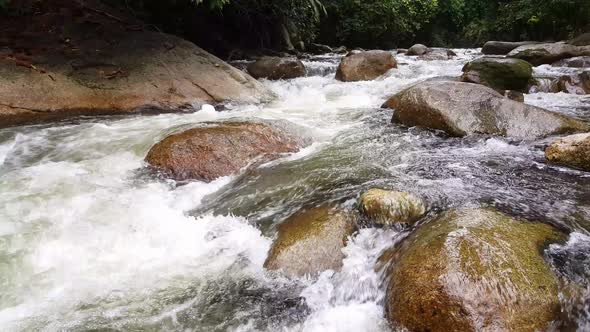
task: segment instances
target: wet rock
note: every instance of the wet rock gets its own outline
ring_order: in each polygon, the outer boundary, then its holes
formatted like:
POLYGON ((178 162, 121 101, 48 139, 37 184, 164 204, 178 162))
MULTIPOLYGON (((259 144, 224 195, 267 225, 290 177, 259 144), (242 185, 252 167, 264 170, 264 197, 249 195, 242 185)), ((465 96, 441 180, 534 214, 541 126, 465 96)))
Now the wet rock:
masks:
POLYGON ((569 44, 577 46, 590 46, 590 32, 588 32, 580 35, 573 39, 568 42, 569 44))
POLYGON ((220 177, 230 175, 253 163, 267 161, 278 158, 281 154, 297 152, 303 144, 301 140, 280 129, 261 123, 237 123, 225 123, 209 127, 194 128, 177 134, 170 135, 152 147, 148 153, 145 160, 152 167, 169 177, 179 181, 192 179, 206 181, 211 181, 220 177))
POLYGON ((328 270, 337 270, 341 268, 344 256, 341 250, 346 245, 347 239, 355 230, 355 224, 354 215, 349 212, 328 206, 318 207, 301 211, 285 220, 278 228, 278 237, 270 250, 269 255, 264 265, 268 270, 280 270, 289 275, 301 276, 307 274, 313 274, 328 270))
POLYGON ((408 51, 408 49, 399 48, 401 49, 397 49, 397 54, 406 54, 408 51))
MULTIPOLYGON (((48 7, 52 15, 59 15, 55 25, 46 26, 42 20, 44 15, 35 15, 21 19, 28 24, 26 30, 9 35, 12 40, 4 51, 7 56, 0 56, 0 127, 55 120, 83 115, 98 115, 127 114, 135 112, 167 112, 198 109, 202 104, 210 104, 228 101, 255 103, 272 99, 274 95, 268 89, 248 75, 210 54, 188 41, 160 32, 128 30, 131 24, 142 27, 142 23, 99 5, 102 12, 124 19, 126 24, 121 24, 102 14, 81 9, 85 13, 84 20, 74 20, 69 16, 60 17, 60 8, 48 7), (28 52, 32 55, 17 60, 23 56, 21 52, 28 52), (54 36, 68 36, 65 41, 54 36)), ((80 6, 75 2, 62 2, 69 6, 80 6)))
POLYGON ((519 91, 510 90, 506 90, 503 95, 507 98, 515 101, 524 103, 525 98, 523 93, 519 91))
POLYGON ((479 133, 529 139, 556 134, 590 130, 590 124, 533 106, 509 100, 494 90, 485 86, 471 83, 436 81, 426 81, 413 86, 390 98, 383 106, 395 109, 392 121, 411 126, 421 126, 434 129, 442 130, 453 136, 462 136, 479 133))
POLYGON ((348 49, 344 46, 340 46, 338 47, 333 49, 333 53, 339 54, 343 54, 348 52, 348 49))
POLYGON ((257 79, 264 78, 271 80, 290 79, 305 76, 305 68, 302 62, 294 58, 268 57, 263 57, 252 63, 247 67, 248 73, 257 79))
POLYGON ((550 92, 564 92, 566 93, 582 95, 590 93, 590 72, 584 72, 577 75, 565 75, 561 76, 553 81, 551 84, 550 92))
POLYGON ((558 43, 551 43, 528 45, 521 46, 510 52, 507 56, 512 58, 516 58, 524 60, 536 66, 544 64, 550 64, 563 59, 567 58, 590 55, 590 46, 576 46, 560 42, 558 43))
POLYGON ((359 205, 361 213, 370 218, 373 222, 386 225, 401 224, 407 224, 415 222, 425 214, 426 210, 424 202, 419 198, 409 193, 392 191, 377 189, 371 189, 362 194, 359 201, 359 205))
POLYGON ((538 42, 527 41, 517 42, 493 41, 487 41, 482 48, 482 53, 488 55, 505 55, 509 53, 518 47, 526 45, 538 44, 538 42))
POLYGON ((501 58, 483 57, 467 63, 463 68, 462 81, 486 85, 498 91, 510 90, 514 90, 523 92, 528 90, 528 87, 532 79, 532 65, 525 61, 518 59, 501 58))
POLYGON ((384 74, 393 68, 397 68, 397 63, 395 58, 390 51, 372 50, 374 51, 366 51, 352 52, 342 59, 336 73, 336 79, 338 80, 347 82, 352 81, 365 81, 372 80, 384 74))
POLYGON ((428 52, 429 50, 430 49, 426 46, 421 44, 416 44, 409 48, 406 54, 406 55, 413 56, 417 56, 422 55, 428 52))
POLYGON ((449 49, 428 49, 428 51, 422 55, 418 56, 418 59, 426 61, 447 60, 451 59, 456 56, 455 52, 449 49))
POLYGON ((450 210, 437 219, 421 227, 406 240, 394 257, 398 257, 389 271, 389 282, 386 299, 386 314, 393 326, 401 325, 412 331, 535 331, 544 330, 559 316, 560 308, 556 278, 542 257, 541 250, 550 243, 564 240, 564 236, 549 225, 518 220, 493 210, 481 209, 450 210))
POLYGON ((528 90, 528 93, 537 93, 542 92, 547 93, 551 93, 558 92, 553 90, 554 87, 552 86, 555 79, 552 77, 536 77, 532 79, 532 80, 528 90))
POLYGON ((312 43, 308 46, 307 50, 314 54, 322 54, 333 53, 333 49, 330 46, 317 43, 312 43))
POLYGON ((572 135, 560 139, 554 142, 546 149, 545 154, 546 158, 551 162, 587 171, 590 171, 590 133, 585 133, 583 134, 572 135))
POLYGON ((561 60, 552 64, 552 66, 559 67, 583 68, 590 67, 590 56, 582 56, 578 57, 575 57, 561 60))

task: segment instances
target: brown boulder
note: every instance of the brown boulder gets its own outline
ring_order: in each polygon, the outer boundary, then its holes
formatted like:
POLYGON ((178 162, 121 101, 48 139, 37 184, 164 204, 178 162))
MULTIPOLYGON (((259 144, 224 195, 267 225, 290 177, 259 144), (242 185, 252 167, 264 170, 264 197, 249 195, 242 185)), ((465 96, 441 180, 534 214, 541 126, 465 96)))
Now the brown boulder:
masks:
POLYGON ((145 160, 153 168, 174 179, 179 181, 192 179, 206 181, 211 181, 220 177, 230 175, 255 162, 263 162, 278 158, 280 154, 297 152, 303 144, 300 140, 283 131, 261 123, 241 123, 237 122, 191 129, 177 134, 170 135, 152 147, 148 153, 145 160))
POLYGON ((554 80, 551 84, 550 91, 555 92, 562 92, 581 95, 588 94, 590 93, 590 72, 587 71, 577 75, 565 75, 558 78, 554 80))
POLYGON ((420 218, 426 213, 426 208, 424 203, 420 198, 408 193, 372 188, 362 194, 359 200, 359 207, 362 214, 371 219, 372 222, 385 225, 408 224, 412 224, 420 218))
POLYGON ((280 270, 289 275, 301 275, 318 273, 329 269, 338 271, 341 267, 344 256, 342 249, 346 244, 348 237, 352 235, 355 230, 355 216, 349 212, 326 206, 299 211, 278 226, 278 237, 274 242, 264 266, 270 270, 280 270))
POLYGON ((265 78, 270 80, 291 79, 305 76, 305 69, 304 65, 300 60, 293 58, 269 57, 264 57, 252 63, 247 68, 249 74, 258 79, 261 78, 265 78))
POLYGON ((537 107, 521 103, 505 98, 493 89, 478 84, 444 81, 426 81, 413 86, 392 97, 382 106, 395 109, 392 121, 404 124, 408 126, 421 126, 434 129, 442 130, 453 136, 463 136, 475 133, 497 135, 527 139, 542 137, 554 134, 567 133, 590 130, 590 124, 556 113, 537 107))
POLYGON ((5 35, 7 41, 0 50, 0 127, 66 118, 81 115, 126 114, 138 111, 152 111, 163 112, 198 109, 201 104, 229 101, 254 103, 271 99, 273 94, 253 78, 189 42, 177 37, 158 32, 138 30, 142 23, 95 2, 59 1, 45 7, 49 12, 43 15, 25 14, 17 18, 3 17, 0 21, 0 31, 11 31, 5 35), (76 20, 71 17, 72 10, 84 14, 84 20, 76 20))
POLYGON ((545 155, 548 160, 554 163, 571 167, 587 171, 590 171, 590 133, 586 133, 582 134, 572 135, 560 139, 552 143, 545 151, 545 155))
POLYGON ((556 320, 560 312, 557 280, 543 258, 542 249, 552 242, 562 241, 565 236, 549 225, 518 220, 493 210, 480 209, 449 210, 437 219, 421 227, 404 242, 394 253, 388 252, 383 259, 394 260, 390 266, 386 299, 386 315, 394 327, 402 326, 410 331, 430 331, 434 332, 463 331, 543 331, 551 326, 552 321, 556 320))
POLYGON ((378 50, 369 51, 351 52, 342 59, 336 73, 336 79, 338 80, 347 82, 352 81, 365 81, 372 80, 384 74, 393 68, 397 68, 397 63, 395 58, 391 52, 378 50))

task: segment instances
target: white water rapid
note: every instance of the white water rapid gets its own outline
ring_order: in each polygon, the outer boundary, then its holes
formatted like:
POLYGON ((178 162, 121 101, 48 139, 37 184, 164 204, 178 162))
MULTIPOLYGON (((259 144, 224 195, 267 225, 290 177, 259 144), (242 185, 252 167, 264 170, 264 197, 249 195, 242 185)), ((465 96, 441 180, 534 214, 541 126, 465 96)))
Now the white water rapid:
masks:
MULTIPOLYGON (((590 176, 586 173, 545 164, 540 147, 548 141, 523 142, 488 137, 447 138, 431 131, 389 124, 392 111, 379 108, 386 98, 420 80, 441 76, 458 76, 465 62, 480 55, 478 50, 455 50, 460 56, 450 61, 421 61, 398 55, 399 68, 372 82, 340 83, 333 78, 338 56, 315 57, 305 62, 309 76, 287 81, 265 82, 279 97, 269 105, 230 105, 221 113, 206 107, 200 112, 149 116, 85 118, 57 123, 0 129, 0 331, 160 331, 390 331, 383 310, 384 287, 374 266, 381 253, 404 235, 388 229, 361 229, 347 244, 343 269, 338 272, 328 271, 315 278, 291 279, 264 270, 262 266, 279 222, 305 204, 333 200, 352 206, 358 194, 369 186, 385 185, 424 196, 432 210, 468 204, 491 204, 524 216, 544 220, 575 232, 569 243, 551 250, 584 266, 575 279, 588 288, 590 260, 575 260, 579 247, 590 248, 587 223, 590 219, 590 176), (181 186, 145 174, 143 159, 151 146, 169 134, 202 122, 234 120, 282 120, 314 142, 302 152, 265 165, 254 175, 239 174, 209 183, 194 182, 181 186)), ((539 93, 525 96, 528 103, 588 119, 590 115, 590 96, 539 93)), ((563 299, 578 327, 588 326, 588 299, 563 299)), ((537 75, 559 74, 559 69, 539 67, 537 75)))

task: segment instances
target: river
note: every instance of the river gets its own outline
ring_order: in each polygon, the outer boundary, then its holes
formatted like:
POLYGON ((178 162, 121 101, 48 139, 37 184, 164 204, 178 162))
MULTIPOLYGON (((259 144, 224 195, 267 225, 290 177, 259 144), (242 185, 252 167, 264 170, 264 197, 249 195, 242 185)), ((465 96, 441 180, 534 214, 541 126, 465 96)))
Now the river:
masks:
MULTIPOLYGON (((207 107, 198 112, 149 116, 83 118, 56 123, 0 129, 0 324, 2 331, 160 331, 390 331, 383 312, 384 285, 374 266, 381 253, 407 234, 391 229, 363 228, 347 243, 343 270, 325 272, 318 276, 296 279, 265 271, 262 267, 279 222, 304 205, 332 201, 352 208, 360 192, 371 187, 385 187, 411 192, 425 199, 432 213, 453 207, 492 206, 517 216, 550 223, 570 233, 567 244, 550 246, 545 256, 564 281, 580 285, 578 294, 561 294, 565 318, 574 329, 590 330, 590 174, 545 163, 542 149, 552 138, 530 141, 476 135, 463 138, 448 138, 442 133, 390 124, 392 110, 379 108, 386 98, 418 81, 437 76, 459 76, 464 63, 480 55, 478 50, 456 50, 458 57, 448 61, 422 61, 398 55, 399 68, 372 82, 342 83, 333 78, 339 58, 333 55, 319 56, 305 61, 309 76, 286 81, 265 82, 279 97, 268 105, 228 105, 219 113, 207 107), (202 122, 230 120, 281 121, 314 143, 304 150, 249 171, 209 183, 195 182, 182 185, 155 177, 145 171, 143 159, 151 146, 167 135, 202 122)), ((590 121, 590 96, 541 93, 526 95, 526 102, 590 121)), ((535 68, 536 76, 555 76, 575 70, 545 66, 535 68)))

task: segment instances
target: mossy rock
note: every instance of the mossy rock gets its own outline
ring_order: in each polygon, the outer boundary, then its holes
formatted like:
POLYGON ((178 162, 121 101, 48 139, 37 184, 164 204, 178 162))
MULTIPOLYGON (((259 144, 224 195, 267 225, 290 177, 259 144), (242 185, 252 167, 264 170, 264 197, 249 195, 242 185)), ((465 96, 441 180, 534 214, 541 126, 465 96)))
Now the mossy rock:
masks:
POLYGON ((542 249, 550 243, 564 240, 565 236, 549 225, 518 220, 493 210, 483 209, 450 210, 437 219, 417 230, 404 244, 396 255, 397 259, 390 270, 389 283, 386 301, 386 313, 392 325, 401 325, 412 331, 536 331, 546 329, 552 321, 556 320, 560 310, 557 281, 542 255, 542 249))
POLYGON ((328 206, 323 206, 300 211, 288 218, 278 228, 278 238, 273 244, 268 257, 264 265, 268 270, 280 270, 288 275, 298 276, 318 273, 327 270, 337 270, 341 269, 343 257, 342 248, 346 245, 347 239, 355 232, 355 217, 351 212, 328 206))
POLYGON ((413 223, 425 214, 426 208, 423 201, 419 198, 411 194, 403 192, 390 191, 381 189, 370 189, 361 195, 359 202, 360 211, 374 222, 378 224, 390 225, 397 224, 404 224, 413 223))
POLYGON ((526 92, 532 80, 532 65, 524 60, 507 58, 498 58, 484 57, 470 62, 465 65, 463 69, 464 74, 462 76, 462 81, 486 85, 498 91, 513 90, 526 92))

